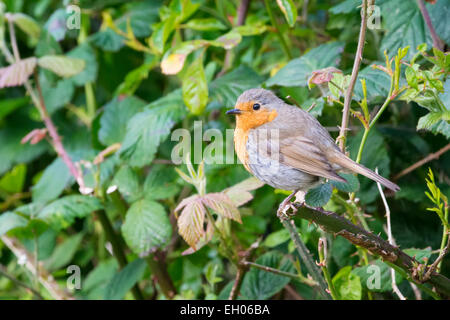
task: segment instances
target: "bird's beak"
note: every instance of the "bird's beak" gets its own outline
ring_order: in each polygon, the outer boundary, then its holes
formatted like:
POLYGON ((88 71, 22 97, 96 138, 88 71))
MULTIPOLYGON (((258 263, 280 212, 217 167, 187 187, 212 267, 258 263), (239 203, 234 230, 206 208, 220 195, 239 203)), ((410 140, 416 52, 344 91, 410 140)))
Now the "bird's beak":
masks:
POLYGON ((242 113, 242 111, 240 109, 236 108, 234 109, 229 110, 225 113, 228 115, 238 115, 242 113))

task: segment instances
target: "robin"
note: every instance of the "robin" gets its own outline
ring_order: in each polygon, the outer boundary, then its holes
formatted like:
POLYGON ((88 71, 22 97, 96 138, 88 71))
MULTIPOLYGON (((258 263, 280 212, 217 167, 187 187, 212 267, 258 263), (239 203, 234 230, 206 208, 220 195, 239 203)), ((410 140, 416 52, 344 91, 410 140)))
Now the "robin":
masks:
POLYGON ((377 182, 394 191, 401 189, 395 184, 346 156, 338 147, 327 131, 313 116, 301 109, 285 103, 270 91, 263 89, 250 89, 240 95, 234 109, 227 111, 227 114, 236 115, 236 128, 234 134, 235 149, 239 159, 248 171, 259 179, 275 188, 292 191, 294 192, 284 201, 280 207, 285 206, 296 193, 300 191, 305 192, 323 182, 324 178, 346 183, 346 180, 336 172, 348 172, 361 174, 377 182))

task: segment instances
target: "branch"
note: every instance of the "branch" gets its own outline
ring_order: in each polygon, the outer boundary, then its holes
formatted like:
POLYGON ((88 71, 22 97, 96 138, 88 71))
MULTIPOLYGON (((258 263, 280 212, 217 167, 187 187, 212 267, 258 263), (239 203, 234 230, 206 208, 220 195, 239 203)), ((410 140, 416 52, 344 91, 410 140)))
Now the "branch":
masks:
MULTIPOLYGON (((416 271, 419 264, 416 260, 405 253, 397 247, 393 246, 383 239, 375 235, 352 223, 348 220, 332 212, 319 208, 315 208, 306 204, 292 203, 297 209, 297 215, 301 218, 306 219, 319 225, 323 230, 345 238, 356 245, 367 249, 369 253, 380 257, 384 260, 397 266, 401 269, 419 284, 424 281, 417 278, 416 271)), ((433 272, 427 281, 434 286, 439 292, 445 296, 450 297, 450 280, 443 275, 433 272)))
POLYGON ((246 263, 248 259, 252 256, 253 253, 259 245, 260 241, 260 239, 259 239, 251 245, 244 253, 243 256, 238 265, 238 270, 236 276, 236 278, 229 296, 229 300, 235 300, 237 297, 239 293, 245 273, 247 272, 249 267, 246 263))
POLYGON ((289 231, 291 238, 295 245, 297 251, 300 257, 305 264, 308 271, 314 280, 318 285, 321 288, 320 293, 326 300, 330 300, 332 298, 328 292, 328 286, 326 282, 322 276, 317 266, 314 262, 309 251, 299 236, 297 229, 293 220, 287 221, 289 220, 280 219, 284 227, 289 231))
POLYGON ((433 42, 433 47, 434 47, 442 51, 444 46, 442 40, 438 37, 436 32, 433 26, 427 9, 423 1, 424 0, 417 0, 418 5, 425 22, 430 32, 433 42))
POLYGON ((356 82, 362 58, 363 51, 365 42, 365 38, 367 25, 367 0, 362 0, 362 16, 358 44, 355 58, 352 71, 350 82, 344 97, 344 106, 342 119, 342 123, 340 129, 340 133, 338 138, 341 151, 345 152, 345 145, 350 107, 352 99, 354 87, 356 82))
POLYGON ((22 245, 12 238, 4 235, 1 238, 2 242, 12 251, 17 258, 24 258, 25 266, 32 274, 36 276, 39 281, 47 290, 54 299, 59 300, 73 300, 74 298, 66 291, 60 287, 51 274, 50 274, 41 266, 38 267, 35 263, 36 259, 35 259, 34 255, 27 251, 22 245))
POLYGON ((450 150, 450 143, 445 146, 436 152, 430 154, 421 160, 415 163, 402 171, 393 177, 394 181, 399 179, 401 177, 408 174, 426 163, 439 158, 441 155, 450 150))
POLYGON ((274 14, 270 5, 270 4, 269 0, 264 0, 265 5, 271 21, 272 26, 276 29, 276 33, 279 39, 283 49, 288 59, 291 60, 292 58, 292 54, 283 36, 279 27, 279 24, 276 22, 274 14))

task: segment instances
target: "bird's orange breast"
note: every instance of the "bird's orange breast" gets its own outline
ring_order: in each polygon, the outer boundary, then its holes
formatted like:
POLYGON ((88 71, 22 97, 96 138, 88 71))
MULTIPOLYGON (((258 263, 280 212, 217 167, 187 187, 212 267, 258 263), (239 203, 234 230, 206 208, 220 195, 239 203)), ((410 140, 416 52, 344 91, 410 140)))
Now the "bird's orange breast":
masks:
POLYGON ((248 136, 249 130, 243 130, 239 128, 235 128, 234 136, 235 150, 238 157, 241 162, 248 171, 250 171, 248 164, 248 154, 246 145, 248 140, 248 136))

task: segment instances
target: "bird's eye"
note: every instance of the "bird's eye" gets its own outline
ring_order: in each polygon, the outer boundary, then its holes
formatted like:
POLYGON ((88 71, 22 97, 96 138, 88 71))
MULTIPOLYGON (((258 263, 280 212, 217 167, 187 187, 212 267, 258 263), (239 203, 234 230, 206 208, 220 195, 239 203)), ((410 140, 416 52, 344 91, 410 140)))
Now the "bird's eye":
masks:
POLYGON ((253 105, 253 110, 259 110, 260 108, 260 104, 256 103, 254 104, 253 105))

